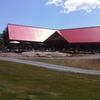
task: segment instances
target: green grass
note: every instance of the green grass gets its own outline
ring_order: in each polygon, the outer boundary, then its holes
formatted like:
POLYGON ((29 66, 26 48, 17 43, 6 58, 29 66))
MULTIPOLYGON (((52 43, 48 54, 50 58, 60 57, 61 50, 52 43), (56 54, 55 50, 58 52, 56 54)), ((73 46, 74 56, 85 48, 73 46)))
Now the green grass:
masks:
POLYGON ((51 71, 47 69, 40 68, 34 67, 30 65, 27 65, 15 63, 3 61, 0 61, 0 100, 25 100, 19 98, 30 98, 30 100, 100 100, 100 76, 92 76, 84 75, 69 73, 65 73, 61 72, 51 71))
POLYGON ((43 59, 45 58, 40 59, 38 58, 39 59, 34 59, 34 60, 42 62, 45 62, 53 64, 62 65, 66 66, 75 67, 81 68, 88 69, 100 70, 100 60, 98 59, 65 59, 67 58, 59 59, 54 59, 56 58, 50 59, 45 59, 47 58, 43 59))

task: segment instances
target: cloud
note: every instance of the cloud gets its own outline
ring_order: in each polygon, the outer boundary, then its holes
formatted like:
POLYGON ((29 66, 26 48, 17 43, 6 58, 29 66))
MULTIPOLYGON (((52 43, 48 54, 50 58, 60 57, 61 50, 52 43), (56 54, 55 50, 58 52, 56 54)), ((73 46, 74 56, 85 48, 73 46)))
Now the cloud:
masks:
POLYGON ((78 11, 82 10, 88 13, 94 10, 95 9, 100 8, 100 0, 50 0, 46 3, 49 5, 53 5, 62 7, 64 13, 75 12, 73 11, 78 11))
POLYGON ((45 4, 48 5, 53 5, 58 6, 62 6, 63 0, 50 0, 45 4))

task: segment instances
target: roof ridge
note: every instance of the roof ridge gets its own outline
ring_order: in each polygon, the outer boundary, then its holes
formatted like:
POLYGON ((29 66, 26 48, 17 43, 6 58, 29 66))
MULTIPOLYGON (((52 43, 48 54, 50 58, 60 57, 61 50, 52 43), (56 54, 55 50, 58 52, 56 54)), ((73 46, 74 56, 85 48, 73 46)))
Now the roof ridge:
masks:
POLYGON ((65 30, 70 30, 81 29, 85 29, 92 28, 96 28, 100 27, 100 26, 89 26, 91 27, 87 26, 89 27, 85 27, 73 28, 65 29, 61 29, 58 31, 65 30))
POLYGON ((37 28, 44 29, 53 30, 57 31, 57 29, 48 28, 38 27, 31 26, 27 25, 22 25, 16 24, 8 23, 7 27, 9 25, 20 26, 24 27, 37 28))

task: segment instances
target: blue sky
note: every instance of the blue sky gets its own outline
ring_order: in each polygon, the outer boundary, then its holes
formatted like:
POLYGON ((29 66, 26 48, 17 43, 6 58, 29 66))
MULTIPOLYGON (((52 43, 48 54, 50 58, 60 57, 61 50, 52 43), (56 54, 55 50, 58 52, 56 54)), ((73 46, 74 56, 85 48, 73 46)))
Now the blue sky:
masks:
MULTIPOLYGON (((81 3, 83 2, 83 0, 80 0, 82 1, 77 3, 76 0, 73 0, 76 2, 73 4, 72 0, 6 0, 0 0, 0 33, 5 28, 8 23, 12 23, 17 24, 27 25, 41 27, 51 28, 55 29, 68 28, 85 27, 90 26, 99 26, 100 24, 100 9, 99 0, 94 0, 95 2, 96 7, 93 6, 94 2, 90 5, 88 7, 90 7, 91 9, 85 7, 87 7, 86 5, 88 5, 89 4, 85 2, 84 4, 87 4, 83 7, 81 3), (74 8, 70 8, 72 4, 74 8), (91 6, 92 6, 96 9, 94 9, 93 10, 91 6), (57 4, 58 1, 60 1, 61 2, 57 4), (81 8, 80 10, 78 7, 78 6, 81 8), (63 3, 62 5, 62 1, 63 1, 63 3), (82 7, 79 6, 81 5, 82 7), (68 3, 67 1, 69 1, 68 3)), ((84 0, 84 1, 88 1, 90 0, 84 0)))

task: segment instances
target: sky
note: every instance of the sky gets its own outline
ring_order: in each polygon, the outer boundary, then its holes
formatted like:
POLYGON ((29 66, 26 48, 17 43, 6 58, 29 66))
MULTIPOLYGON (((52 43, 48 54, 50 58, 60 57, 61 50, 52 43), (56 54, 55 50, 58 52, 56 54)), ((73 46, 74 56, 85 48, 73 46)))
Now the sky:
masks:
POLYGON ((74 28, 84 27, 95 26, 100 26, 100 0, 0 0, 0 32, 2 32, 4 30, 8 23, 23 25, 33 26, 38 27, 42 27, 56 29, 74 28))

